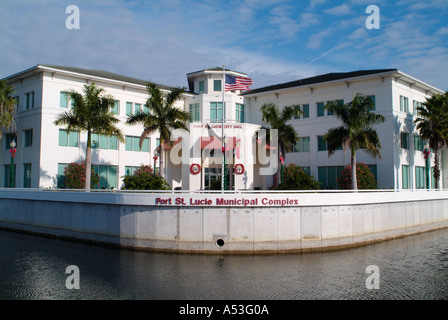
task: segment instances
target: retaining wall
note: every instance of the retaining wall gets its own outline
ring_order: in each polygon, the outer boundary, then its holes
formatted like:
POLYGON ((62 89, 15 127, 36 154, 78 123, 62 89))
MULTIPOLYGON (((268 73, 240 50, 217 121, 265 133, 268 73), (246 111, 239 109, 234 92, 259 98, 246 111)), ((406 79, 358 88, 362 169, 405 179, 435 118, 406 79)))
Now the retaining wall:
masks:
POLYGON ((0 227, 58 237, 74 239, 137 249, 183 252, 216 253, 244 253, 293 252, 334 249, 368 243, 448 227, 448 191, 329 193, 165 193, 107 193, 1 189, 0 194, 0 227), (200 207, 189 203, 204 203, 200 207), (233 205, 222 204, 234 201, 233 205))

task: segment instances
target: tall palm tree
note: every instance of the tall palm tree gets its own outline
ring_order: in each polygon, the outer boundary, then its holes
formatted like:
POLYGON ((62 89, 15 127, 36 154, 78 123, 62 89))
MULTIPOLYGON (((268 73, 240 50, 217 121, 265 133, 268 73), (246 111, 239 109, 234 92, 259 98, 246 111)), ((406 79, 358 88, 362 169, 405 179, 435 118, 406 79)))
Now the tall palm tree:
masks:
POLYGON ((434 171, 435 187, 439 188, 440 170, 440 149, 444 147, 448 146, 448 91, 443 94, 438 94, 426 99, 422 106, 418 106, 417 109, 419 116, 413 123, 417 124, 416 129, 420 132, 420 136, 429 142, 429 147, 434 151, 434 171))
POLYGON ((115 125, 120 121, 111 110, 114 105, 114 98, 110 95, 105 95, 103 88, 97 87, 95 83, 84 86, 84 95, 72 90, 69 92, 68 97, 73 101, 73 106, 71 110, 61 113, 54 122, 55 125, 67 125, 67 131, 87 131, 86 170, 85 189, 90 189, 91 168, 92 158, 92 146, 91 137, 93 133, 108 135, 113 135, 117 137, 119 141, 124 142, 124 138, 121 130, 115 125))
POLYGON ((159 175, 163 178, 164 151, 164 142, 171 144, 170 136, 173 129, 183 129, 189 131, 189 130, 186 124, 190 118, 190 114, 174 106, 175 102, 181 98, 184 89, 180 88, 175 88, 166 95, 165 96, 155 83, 147 82, 146 86, 149 96, 145 105, 148 109, 148 112, 141 111, 134 115, 128 116, 126 123, 132 125, 141 124, 145 127, 140 138, 140 149, 145 138, 155 132, 159 132, 160 136, 160 166, 159 175))
MULTIPOLYGON (((261 106, 260 110, 262 113, 262 121, 267 124, 270 125, 270 129, 277 130, 278 134, 278 163, 281 163, 280 158, 286 159, 286 152, 292 152, 298 140, 298 135, 293 126, 287 123, 293 116, 298 117, 302 112, 297 108, 293 106, 285 106, 280 113, 280 111, 276 104, 272 103, 266 103, 261 106)), ((279 175, 279 169, 276 174, 279 175)))
POLYGON ((324 137, 327 144, 328 156, 332 155, 342 144, 344 151, 350 148, 351 154, 351 184, 352 190, 357 190, 356 163, 356 151, 361 149, 374 158, 382 156, 380 152, 381 146, 380 141, 376 131, 373 127, 373 125, 381 123, 385 121, 385 117, 371 111, 374 109, 373 101, 370 98, 358 93, 351 102, 345 104, 332 102, 325 105, 325 108, 333 112, 342 121, 342 125, 338 127, 329 129, 324 137))
POLYGON ((0 139, 2 136, 2 128, 9 128, 13 125, 15 108, 15 100, 11 96, 15 90, 10 86, 8 86, 6 80, 2 80, 4 81, 0 81, 0 139))

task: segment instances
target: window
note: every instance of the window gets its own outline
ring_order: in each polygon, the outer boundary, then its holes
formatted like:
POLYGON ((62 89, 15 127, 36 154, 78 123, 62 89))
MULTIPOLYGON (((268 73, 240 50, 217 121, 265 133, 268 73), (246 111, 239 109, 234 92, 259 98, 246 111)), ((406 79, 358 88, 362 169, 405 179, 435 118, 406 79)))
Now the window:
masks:
POLYGON ((405 112, 405 113, 409 112, 409 102, 407 97, 403 96, 400 95, 400 110, 401 112, 405 112))
POLYGON ((118 115, 119 113, 119 102, 118 100, 114 100, 114 103, 110 110, 113 114, 118 115))
MULTIPOLYGON (((344 100, 335 100, 333 101, 329 101, 326 103, 332 103, 340 105, 338 104, 344 104, 344 100)), ((334 112, 332 110, 328 109, 327 111, 327 115, 330 116, 334 115, 334 112)))
POLYGON ((323 189, 337 189, 337 181, 338 179, 341 175, 344 169, 344 166, 330 166, 328 167, 318 167, 318 181, 320 182, 323 189))
MULTIPOLYGON (((4 187, 7 188, 11 187, 11 165, 5 165, 4 168, 4 187)), ((16 170, 16 164, 14 164, 13 167, 13 174, 14 178, 12 182, 12 187, 15 188, 16 183, 16 175, 17 177, 16 170)))
POLYGON ((317 116, 319 117, 323 117, 324 115, 324 106, 325 106, 324 102, 318 102, 317 105, 317 116))
POLYGON ((376 100, 374 95, 369 95, 371 96, 367 96, 367 98, 370 98, 373 104, 373 108, 372 111, 376 110, 376 100))
POLYGON ((136 170, 140 168, 141 167, 133 166, 125 166, 125 175, 133 175, 136 170))
POLYGON ((308 175, 310 175, 310 167, 302 167, 303 171, 308 175))
POLYGON ((418 189, 424 189, 426 188, 425 181, 426 183, 425 172, 425 167, 421 167, 417 166, 415 168, 415 188, 418 189))
POLYGON ((78 147, 79 145, 79 132, 75 131, 71 131, 69 134, 67 130, 59 129, 59 146, 70 147, 78 147))
POLYGON ((33 138, 33 130, 32 129, 24 131, 25 141, 24 147, 28 147, 32 146, 33 138))
POLYGON ((236 122, 239 123, 244 123, 245 121, 244 116, 245 108, 244 104, 242 104, 236 103, 236 122))
POLYGON ((205 82, 203 81, 199 81, 199 93, 204 93, 205 91, 205 82))
POLYGON ((301 105, 297 105, 294 107, 302 113, 298 116, 300 117, 295 117, 295 119, 302 119, 309 118, 309 104, 305 104, 301 105))
POLYGON ((318 139, 318 151, 327 151, 327 144, 324 138, 324 136, 319 136, 317 137, 318 139))
POLYGON ((29 163, 25 164, 24 165, 24 180, 23 184, 24 188, 31 188, 31 164, 29 163))
POLYGON ((102 189, 116 189, 118 184, 117 177, 118 169, 117 171, 117 166, 109 166, 97 165, 93 165, 92 168, 94 172, 98 174, 100 178, 99 184, 99 188, 102 189))
POLYGON ((402 189, 409 189, 410 187, 410 180, 409 169, 409 165, 402 165, 402 189))
POLYGON ((223 119, 223 106, 222 102, 210 102, 210 121, 213 122, 221 122, 223 119))
POLYGON ((68 108, 69 100, 69 94, 66 92, 60 92, 60 108, 68 108))
POLYGON ((424 151, 424 148, 425 140, 423 140, 420 136, 416 135, 414 135, 414 150, 419 151, 424 151))
POLYGON ((409 133, 403 132, 401 134, 401 148, 405 149, 409 149, 409 133))
POLYGON ((94 149, 96 149, 117 150, 118 148, 118 140, 117 136, 111 135, 113 136, 109 136, 102 134, 92 133, 91 138, 92 145, 90 146, 94 149))
POLYGON ((214 80, 214 91, 221 91, 221 82, 223 81, 219 80, 214 80))
POLYGON ((129 102, 126 102, 126 116, 130 116, 134 114, 133 109, 133 103, 129 102))
POLYGON ((416 116, 420 116, 420 113, 417 108, 418 108, 423 106, 421 102, 417 101, 414 100, 413 103, 413 114, 416 116))
POLYGON ((30 109, 34 108, 34 92, 29 92, 25 94, 25 107, 26 109, 30 109))
POLYGON ((19 110, 20 100, 19 96, 17 96, 13 98, 15 102, 15 109, 17 113, 19 110))
POLYGON ((17 144, 17 136, 14 134, 6 134, 5 137, 5 149, 7 150, 11 149, 10 145, 13 140, 16 142, 16 146, 17 144))
POLYGON ((299 137, 297 144, 294 147, 293 153, 294 152, 310 152, 310 137, 299 137))
POLYGON ((140 149, 139 142, 140 144, 140 137, 130 136, 126 136, 125 141, 125 150, 128 151, 145 152, 149 152, 150 148, 150 143, 149 138, 145 138, 140 149))
POLYGON ((65 188, 65 168, 66 168, 68 164, 64 163, 58 163, 58 171, 56 179, 57 179, 57 188, 65 188))
POLYGON ((200 121, 199 104, 200 103, 195 103, 197 104, 190 104, 189 107, 190 118, 190 122, 198 122, 200 121))

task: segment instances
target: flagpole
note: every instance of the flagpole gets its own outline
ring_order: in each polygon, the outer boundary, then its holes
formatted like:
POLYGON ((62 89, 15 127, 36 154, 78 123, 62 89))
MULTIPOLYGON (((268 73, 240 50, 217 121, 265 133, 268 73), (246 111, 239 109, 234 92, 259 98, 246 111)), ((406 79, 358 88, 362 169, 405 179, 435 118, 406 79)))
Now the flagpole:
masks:
POLYGON ((225 189, 225 165, 226 167, 225 160, 225 145, 224 136, 224 132, 225 104, 225 65, 223 65, 223 71, 222 92, 222 175, 221 179, 222 185, 222 191, 226 190, 225 189))

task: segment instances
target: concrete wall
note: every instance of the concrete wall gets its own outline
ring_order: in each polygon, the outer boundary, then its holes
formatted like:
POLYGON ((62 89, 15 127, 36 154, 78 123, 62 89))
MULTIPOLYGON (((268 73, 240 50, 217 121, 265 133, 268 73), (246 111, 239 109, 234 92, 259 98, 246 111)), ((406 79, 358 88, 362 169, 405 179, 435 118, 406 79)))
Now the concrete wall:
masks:
POLYGON ((248 199, 298 199, 299 205, 282 206, 262 205, 259 200, 258 205, 216 206, 195 206, 155 205, 155 199, 162 194, 134 193, 109 193, 9 190, 0 188, 0 227, 48 235, 96 242, 138 249, 184 252, 223 253, 295 252, 334 249, 393 238, 441 228, 448 227, 448 191, 417 192, 349 193, 326 193, 256 194, 252 193, 206 194, 166 193, 166 197, 189 199, 206 199, 244 197, 248 199))

